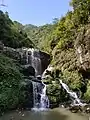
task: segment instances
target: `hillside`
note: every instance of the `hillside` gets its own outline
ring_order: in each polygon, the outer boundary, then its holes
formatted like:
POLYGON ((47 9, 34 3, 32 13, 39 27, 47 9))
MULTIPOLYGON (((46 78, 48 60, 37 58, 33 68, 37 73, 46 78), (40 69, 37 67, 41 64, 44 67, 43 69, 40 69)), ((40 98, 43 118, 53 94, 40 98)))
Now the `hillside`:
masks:
POLYGON ((56 70, 55 71, 59 70, 59 74, 58 77, 62 78, 64 82, 66 82, 73 90, 80 91, 81 93, 82 98, 84 98, 90 100, 90 93, 89 95, 90 87, 90 81, 89 83, 90 75, 90 36, 90 1, 88 0, 83 1, 81 0, 72 0, 71 3, 70 3, 73 8, 73 11, 66 12, 68 13, 58 21, 58 24, 51 34, 51 38, 49 40, 50 44, 49 49, 51 49, 53 58, 51 64, 56 70))

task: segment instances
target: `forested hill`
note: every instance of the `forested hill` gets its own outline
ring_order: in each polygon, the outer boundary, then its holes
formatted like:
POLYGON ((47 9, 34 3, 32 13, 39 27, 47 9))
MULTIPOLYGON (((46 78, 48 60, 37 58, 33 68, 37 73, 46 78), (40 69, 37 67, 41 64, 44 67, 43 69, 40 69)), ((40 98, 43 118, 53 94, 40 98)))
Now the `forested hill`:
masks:
POLYGON ((31 24, 23 25, 20 23, 16 21, 14 21, 14 23, 15 27, 22 31, 24 31, 26 34, 27 32, 27 34, 31 41, 35 44, 36 48, 40 49, 41 50, 47 51, 48 41, 50 35, 54 29, 56 25, 55 23, 58 22, 57 21, 57 19, 56 19, 53 21, 54 23, 50 24, 48 24, 41 26, 36 26, 31 24))
POLYGON ((38 47, 40 49, 44 49, 44 45, 45 43, 43 42, 47 42, 44 40, 48 39, 47 36, 52 32, 54 25, 55 24, 48 24, 38 27, 30 24, 24 25, 23 25, 17 21, 12 21, 9 17, 8 13, 6 12, 7 13, 3 13, 1 10, 0 12, 0 29, 1 27, 0 32, 1 36, 0 37, 0 41, 1 41, 7 46, 14 47, 12 48, 28 47, 38 47))
POLYGON ((27 34, 23 29, 23 28, 22 24, 18 23, 18 26, 16 23, 18 22, 13 22, 9 17, 8 13, 6 12, 7 13, 3 13, 1 10, 0 13, 0 41, 2 41, 2 43, 5 43, 3 44, 9 47, 15 48, 26 47, 33 47, 34 46, 33 43, 27 35, 27 34))

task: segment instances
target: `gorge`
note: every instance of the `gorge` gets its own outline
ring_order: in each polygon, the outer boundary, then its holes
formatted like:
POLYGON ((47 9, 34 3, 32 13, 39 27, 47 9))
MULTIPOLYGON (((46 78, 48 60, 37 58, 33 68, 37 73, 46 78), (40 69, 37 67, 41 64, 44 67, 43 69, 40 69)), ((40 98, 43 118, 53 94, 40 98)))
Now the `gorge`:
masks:
POLYGON ((52 23, 39 26, 34 25, 30 24, 23 24, 17 21, 11 20, 8 12, 4 12, 0 10, 0 120, 16 120, 30 120, 30 118, 33 120, 58 120, 62 119, 69 120, 79 119, 84 120, 90 119, 90 59, 90 0, 71 0, 70 5, 72 8, 63 16, 59 18, 55 18, 52 23))

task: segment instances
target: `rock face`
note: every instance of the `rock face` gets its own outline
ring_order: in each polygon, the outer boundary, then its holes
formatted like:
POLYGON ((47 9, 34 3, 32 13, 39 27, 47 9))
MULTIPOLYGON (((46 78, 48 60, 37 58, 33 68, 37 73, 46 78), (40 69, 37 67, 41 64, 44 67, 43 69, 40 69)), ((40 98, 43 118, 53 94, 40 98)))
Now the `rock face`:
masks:
POLYGON ((1 43, 0 51, 10 57, 19 61, 22 65, 26 65, 29 66, 30 65, 35 69, 36 75, 41 75, 47 67, 49 65, 50 61, 50 55, 41 51, 37 50, 32 49, 34 48, 28 48, 30 49, 26 48, 15 49, 8 47, 6 47, 2 44, 1 43))
POLYGON ((33 106, 33 91, 34 93, 33 88, 33 82, 37 83, 38 84, 42 84, 41 80, 41 76, 44 71, 48 66, 50 62, 50 55, 41 51, 31 48, 26 48, 14 49, 9 47, 5 47, 4 44, 0 43, 0 51, 3 55, 4 54, 9 57, 16 61, 17 61, 21 64, 19 64, 21 68, 21 71, 23 75, 24 79, 24 81, 21 81, 21 89, 22 93, 21 97, 22 96, 19 104, 19 108, 32 108, 33 106))
POLYGON ((77 55, 79 62, 81 68, 86 71, 86 70, 90 69, 90 29, 86 30, 83 28, 83 29, 78 35, 75 43, 75 47, 77 55))
MULTIPOLYGON (((21 83, 22 85, 21 90, 24 94, 23 93, 24 97, 24 98, 23 102, 20 102, 19 104, 19 108, 29 108, 29 109, 33 107, 33 88, 32 81, 28 79, 26 80, 24 80, 26 81, 21 83)), ((22 97, 23 97, 23 96, 22 96, 22 97)))
POLYGON ((29 76, 27 77, 31 76, 35 76, 35 69, 30 65, 27 65, 23 66, 23 71, 22 71, 24 75, 25 76, 29 76))
POLYGON ((90 78, 89 72, 90 70, 90 25, 87 26, 84 27, 84 29, 83 27, 77 37, 75 44, 75 47, 77 56, 79 69, 81 73, 82 73, 85 78, 90 78))

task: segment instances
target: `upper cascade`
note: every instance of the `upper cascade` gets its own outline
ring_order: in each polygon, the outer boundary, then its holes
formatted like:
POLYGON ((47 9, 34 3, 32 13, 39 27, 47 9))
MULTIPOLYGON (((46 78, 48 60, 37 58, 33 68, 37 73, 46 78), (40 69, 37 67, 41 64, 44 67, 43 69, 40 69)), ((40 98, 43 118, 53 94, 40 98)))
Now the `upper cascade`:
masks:
POLYGON ((21 56, 26 58, 26 64, 30 64, 35 70, 35 76, 40 75, 42 74, 41 61, 40 57, 40 53, 39 50, 31 48, 27 49, 29 48, 24 48, 23 50, 25 54, 25 56, 21 56))
POLYGON ((20 63, 21 64, 25 66, 25 67, 32 66, 35 70, 35 76, 42 75, 42 74, 48 66, 50 62, 50 55, 44 52, 37 49, 31 48, 24 48, 26 47, 16 49, 9 47, 4 46, 4 45, 3 43, 2 48, 0 48, 1 52, 10 57, 19 61, 20 63))

